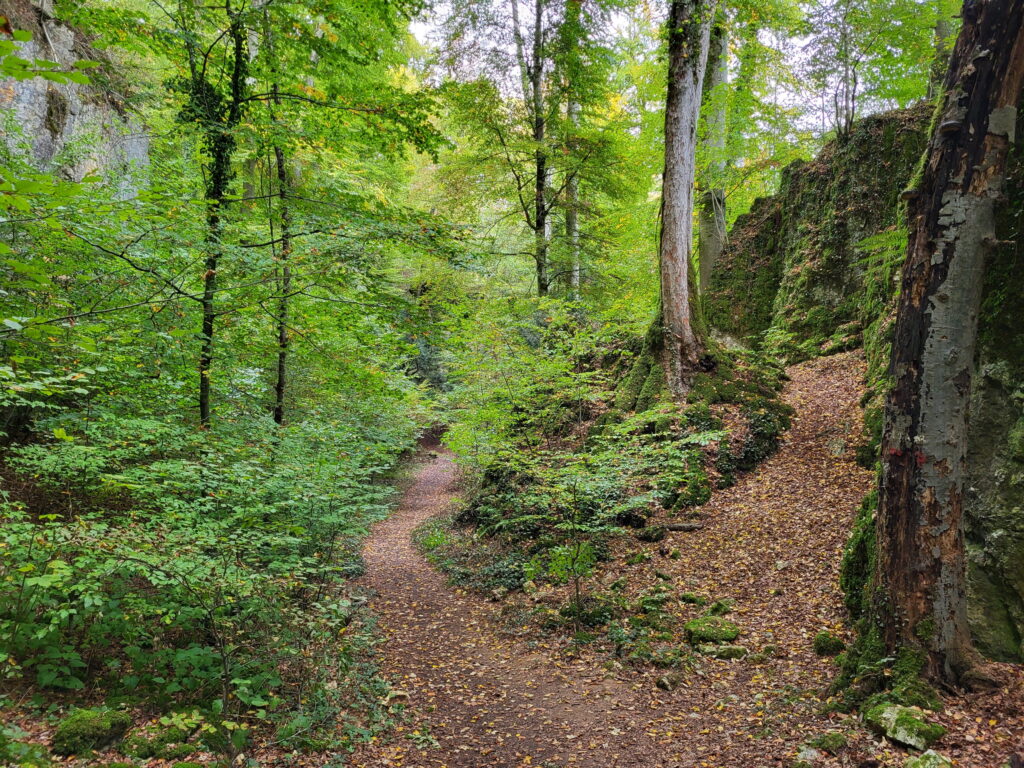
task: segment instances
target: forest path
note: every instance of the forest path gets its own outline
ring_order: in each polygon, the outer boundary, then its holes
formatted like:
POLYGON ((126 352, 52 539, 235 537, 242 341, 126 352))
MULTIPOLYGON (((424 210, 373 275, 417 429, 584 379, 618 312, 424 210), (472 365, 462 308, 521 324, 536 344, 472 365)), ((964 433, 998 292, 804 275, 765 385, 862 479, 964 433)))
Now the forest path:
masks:
MULTIPOLYGON (((840 716, 819 714, 825 688, 834 673, 833 663, 814 654, 810 642, 816 631, 841 628, 841 599, 836 582, 840 553, 853 518, 873 476, 853 463, 851 444, 860 427, 859 396, 864 364, 859 354, 849 353, 793 366, 784 396, 797 412, 781 450, 735 486, 719 493, 701 510, 707 515, 703 531, 671 535, 670 545, 683 549, 681 559, 657 558, 637 566, 611 565, 638 582, 655 583, 654 569, 668 573, 674 584, 736 601, 731 617, 743 627, 741 641, 754 652, 772 644, 778 650, 764 662, 702 660, 672 693, 653 685, 663 671, 653 669, 604 671, 602 657, 564 660, 502 635, 492 617, 494 605, 450 587, 415 549, 410 535, 423 521, 450 510, 455 490, 454 465, 446 453, 422 460, 397 512, 376 526, 365 549, 367 572, 363 583, 377 594, 372 601, 387 640, 382 652, 383 673, 408 696, 412 722, 399 737, 361 749, 354 757, 354 766, 509 767, 527 765, 609 767, 788 765, 807 738, 834 729, 840 716), (440 746, 428 746, 424 727, 440 746)), ((825 755, 819 765, 840 765, 825 755)))

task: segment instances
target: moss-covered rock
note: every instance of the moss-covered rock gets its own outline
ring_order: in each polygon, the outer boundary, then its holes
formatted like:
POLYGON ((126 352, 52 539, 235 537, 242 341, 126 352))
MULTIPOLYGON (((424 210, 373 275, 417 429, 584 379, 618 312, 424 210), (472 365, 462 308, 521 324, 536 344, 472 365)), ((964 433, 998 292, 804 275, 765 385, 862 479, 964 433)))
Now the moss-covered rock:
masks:
POLYGON ((120 752, 125 755, 140 759, 160 758, 165 759, 171 759, 189 756, 197 750, 187 742, 189 735, 185 730, 175 726, 167 727, 151 725, 133 731, 123 742, 120 747, 120 752))
POLYGON ((844 650, 846 645, 842 639, 831 633, 823 631, 817 634, 813 641, 813 647, 816 654, 820 656, 836 656, 844 650))
POLYGON ((70 713, 58 724, 53 737, 52 750, 55 754, 63 756, 76 755, 91 750, 106 747, 121 739, 132 723, 127 713, 103 709, 79 709, 70 713))
POLYGON ((730 243, 717 264, 705 300, 705 310, 711 326, 731 336, 756 340, 771 327, 773 343, 792 358, 831 353, 859 345, 861 329, 876 316, 865 312, 864 294, 869 273, 877 267, 863 242, 899 222, 898 195, 910 178, 925 146, 931 106, 924 106, 872 116, 858 122, 846 140, 830 142, 812 162, 798 161, 783 170, 779 192, 773 197, 756 201, 748 214, 738 218, 730 234, 730 243))
POLYGON ((718 659, 729 660, 741 659, 748 655, 748 649, 744 646, 732 644, 701 644, 696 647, 697 651, 703 655, 718 659))
POLYGON ((848 739, 845 734, 837 732, 829 732, 831 733, 822 734, 809 740, 807 745, 833 755, 837 754, 847 747, 848 743, 848 739))
POLYGON ((684 631, 689 642, 694 645, 710 643, 728 643, 738 638, 741 629, 734 623, 719 616, 704 616, 687 621, 684 625, 684 631))
POLYGON ((731 612, 735 601, 731 599, 722 599, 714 602, 709 606, 706 613, 710 616, 723 616, 731 612))
POLYGON ((952 768, 953 762, 944 756, 932 750, 928 750, 920 755, 908 758, 903 764, 903 768, 952 768))
POLYGON ((945 735, 946 729, 939 724, 928 721, 925 717, 923 710, 915 707, 908 707, 892 704, 880 704, 867 710, 863 716, 865 723, 878 733, 899 744, 921 750, 926 750, 945 735))

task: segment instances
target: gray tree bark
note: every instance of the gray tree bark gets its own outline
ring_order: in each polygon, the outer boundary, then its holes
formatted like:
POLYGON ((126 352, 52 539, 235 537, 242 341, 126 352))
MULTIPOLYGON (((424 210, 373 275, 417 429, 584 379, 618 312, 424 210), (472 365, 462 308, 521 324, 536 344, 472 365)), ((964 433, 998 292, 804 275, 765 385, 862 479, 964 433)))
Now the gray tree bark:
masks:
POLYGON ((663 177, 659 255, 660 267, 664 365, 669 393, 676 398, 684 398, 704 348, 693 323, 696 316, 690 266, 693 226, 696 138, 711 27, 717 0, 672 0, 668 23, 668 52, 669 66, 665 121, 665 163, 663 177))
POLYGON ((887 398, 882 445, 882 471, 876 527, 878 550, 873 611, 891 656, 901 649, 917 650, 925 661, 924 673, 935 681, 952 686, 969 685, 981 678, 967 623, 963 505, 967 423, 985 257, 995 238, 994 203, 1001 191, 1007 151, 1012 144, 1024 73, 1024 3, 1019 0, 966 0, 963 27, 954 48, 944 86, 943 110, 929 145, 921 183, 909 206, 910 232, 889 371, 894 385, 887 398))

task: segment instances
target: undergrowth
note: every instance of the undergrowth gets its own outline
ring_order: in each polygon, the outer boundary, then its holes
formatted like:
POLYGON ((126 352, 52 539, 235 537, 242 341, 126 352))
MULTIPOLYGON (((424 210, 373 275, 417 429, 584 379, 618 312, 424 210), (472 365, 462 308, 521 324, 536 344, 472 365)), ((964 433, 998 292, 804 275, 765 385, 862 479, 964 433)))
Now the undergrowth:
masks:
POLYGON ((133 416, 96 406, 89 413, 63 413, 36 422, 32 441, 8 448, 5 473, 12 489, 0 503, 0 657, 5 688, 35 690, 64 704, 102 699, 159 714, 185 713, 210 750, 234 756, 257 730, 290 749, 328 749, 370 736, 386 715, 379 705, 387 690, 368 659, 373 630, 360 598, 346 584, 363 570, 358 547, 370 524, 386 513, 393 497, 385 475, 413 437, 413 423, 403 420, 306 422, 283 429, 244 421, 205 432, 149 416, 133 416))

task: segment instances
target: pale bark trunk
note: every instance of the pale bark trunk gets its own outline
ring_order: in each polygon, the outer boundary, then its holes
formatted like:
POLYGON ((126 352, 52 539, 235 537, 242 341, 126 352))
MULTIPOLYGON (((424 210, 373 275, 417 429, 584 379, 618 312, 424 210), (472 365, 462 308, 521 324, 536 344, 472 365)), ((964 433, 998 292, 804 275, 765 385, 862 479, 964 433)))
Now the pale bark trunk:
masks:
POLYGON ((717 0, 672 0, 668 23, 668 48, 669 68, 665 118, 665 164, 663 176, 660 247, 661 310, 664 338, 664 363, 668 390, 673 397, 682 398, 687 392, 691 375, 696 368, 702 352, 702 345, 694 326, 694 312, 690 270, 690 254, 693 237, 694 188, 696 136, 711 27, 717 0))
POLYGON ((950 52, 948 40, 952 31, 952 22, 942 14, 942 5, 941 0, 936 1, 936 22, 934 30, 934 58, 931 67, 927 95, 927 99, 933 99, 938 96, 948 67, 950 52))
POLYGON ((727 31, 720 25, 715 28, 710 44, 706 90, 716 101, 713 111, 706 117, 707 143, 714 156, 708 174, 710 182, 702 196, 699 218, 699 247, 698 260, 701 292, 705 291, 724 247, 726 235, 725 192, 720 183, 726 167, 724 154, 727 133, 725 101, 720 91, 728 82, 727 31))
POLYGON ((1006 156, 1013 137, 1024 69, 1024 5, 1020 0, 968 0, 964 9, 964 25, 955 46, 946 80, 942 115, 931 139, 918 196, 909 203, 910 233, 889 371, 894 384, 886 403, 877 530, 878 552, 874 609, 890 654, 904 648, 920 651, 926 660, 925 672, 932 680, 949 685, 970 684, 977 659, 967 625, 963 504, 967 422, 985 255, 995 238, 994 203, 1001 192, 1006 156))

